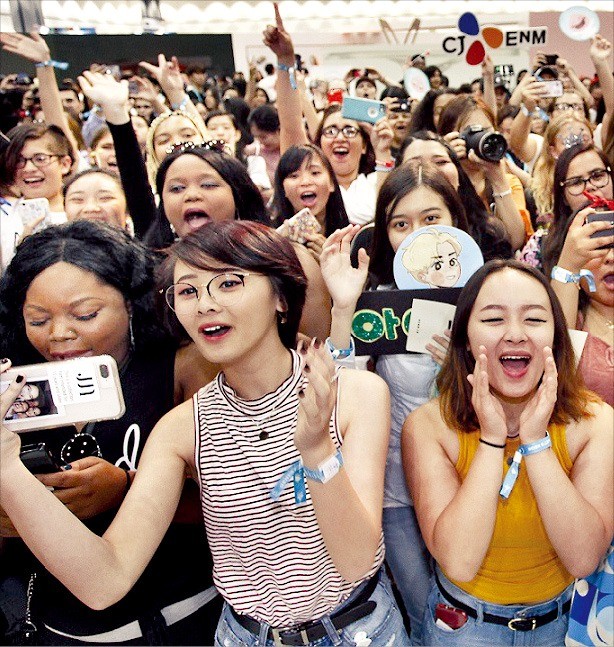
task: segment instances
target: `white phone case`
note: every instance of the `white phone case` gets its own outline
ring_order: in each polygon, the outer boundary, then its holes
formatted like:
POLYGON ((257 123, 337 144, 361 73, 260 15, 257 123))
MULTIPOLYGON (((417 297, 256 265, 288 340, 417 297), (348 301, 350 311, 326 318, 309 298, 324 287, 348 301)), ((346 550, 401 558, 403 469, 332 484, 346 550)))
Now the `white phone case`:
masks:
POLYGON ((0 395, 18 375, 25 375, 26 383, 22 392, 5 417, 4 424, 9 430, 19 433, 35 430, 59 427, 80 422, 86 422, 120 418, 126 410, 116 362, 110 355, 90 356, 61 361, 13 367, 1 376, 0 395))

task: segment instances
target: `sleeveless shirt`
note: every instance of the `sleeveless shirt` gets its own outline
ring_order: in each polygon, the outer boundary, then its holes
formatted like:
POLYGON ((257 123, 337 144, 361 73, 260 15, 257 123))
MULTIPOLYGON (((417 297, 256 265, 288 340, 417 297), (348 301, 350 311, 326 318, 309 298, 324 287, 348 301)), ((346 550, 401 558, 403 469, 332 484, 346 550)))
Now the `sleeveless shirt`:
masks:
MULTIPOLYGON (((307 502, 299 507, 295 503, 292 483, 286 487, 277 501, 271 499, 270 492, 282 474, 301 456, 293 443, 299 404, 298 391, 305 386, 298 354, 292 351, 293 373, 274 391, 258 399, 249 401, 239 398, 225 382, 223 372, 194 396, 196 437, 195 462, 200 483, 203 514, 214 563, 214 583, 227 602, 238 612, 278 627, 289 627, 323 616, 346 599, 359 583, 349 583, 340 575, 328 553, 318 525, 307 482, 307 502)), ((337 447, 343 445, 335 405, 329 424, 330 436, 337 447)), ((383 534, 373 563, 365 579, 376 573, 384 558, 383 534)))
MULTIPOLYGON (((495 527, 489 548, 477 574, 471 582, 460 582, 450 579, 456 586, 479 599, 497 604, 535 604, 558 596, 573 580, 558 557, 547 536, 529 480, 526 467, 523 460, 516 483, 508 499, 498 498, 495 527)), ((466 477, 479 443, 479 431, 469 433, 457 431, 460 448, 456 470, 462 481, 466 477)), ((568 452, 564 426, 552 424, 549 428, 552 449, 568 477, 573 466, 568 452)), ((504 473, 508 467, 508 461, 520 444, 520 438, 508 441, 504 456, 504 473)))

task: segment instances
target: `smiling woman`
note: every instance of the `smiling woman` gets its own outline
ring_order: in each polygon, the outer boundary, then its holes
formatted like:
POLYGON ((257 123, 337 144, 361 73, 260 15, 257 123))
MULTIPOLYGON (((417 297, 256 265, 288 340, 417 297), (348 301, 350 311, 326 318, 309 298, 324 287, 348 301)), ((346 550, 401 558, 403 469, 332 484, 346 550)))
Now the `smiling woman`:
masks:
POLYGON ((515 645, 516 631, 531 631, 531 645, 563 644, 566 631, 573 580, 591 574, 611 540, 613 529, 612 509, 613 449, 610 407, 585 389, 575 369, 573 352, 560 304, 543 274, 516 261, 490 261, 470 277, 459 298, 451 336, 450 348, 437 381, 440 396, 410 414, 402 431, 404 468, 426 545, 437 562, 435 578, 424 615, 423 640, 428 645, 465 645, 478 641, 501 645, 515 645))

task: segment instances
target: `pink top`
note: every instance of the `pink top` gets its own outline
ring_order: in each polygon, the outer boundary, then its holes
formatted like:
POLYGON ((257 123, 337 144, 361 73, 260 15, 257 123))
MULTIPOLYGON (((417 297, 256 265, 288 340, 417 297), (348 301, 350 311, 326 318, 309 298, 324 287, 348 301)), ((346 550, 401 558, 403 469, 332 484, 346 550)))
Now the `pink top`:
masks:
MULTIPOLYGON (((614 407, 614 346, 608 344, 598 337, 593 336, 589 333, 580 359, 579 370, 587 388, 595 392, 607 403, 614 407)), ((582 318, 579 314, 578 321, 579 327, 588 332, 583 325, 582 318)))

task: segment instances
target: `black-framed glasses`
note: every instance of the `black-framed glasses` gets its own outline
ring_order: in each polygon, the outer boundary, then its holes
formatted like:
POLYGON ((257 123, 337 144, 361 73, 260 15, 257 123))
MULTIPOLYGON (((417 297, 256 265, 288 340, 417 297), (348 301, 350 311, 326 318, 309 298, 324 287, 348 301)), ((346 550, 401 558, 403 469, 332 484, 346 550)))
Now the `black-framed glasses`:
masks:
POLYGON ((561 186, 568 190, 571 195, 581 195, 586 189, 588 181, 595 188, 601 188, 607 185, 610 180, 611 169, 609 167, 604 169, 595 169, 589 173, 586 177, 579 176, 570 178, 560 183, 561 186))
POLYGON ((175 312, 188 308, 192 308, 194 304, 198 303, 203 293, 202 289, 204 288, 212 300, 219 305, 226 307, 237 303, 243 294, 245 283, 245 277, 250 276, 250 273, 232 273, 222 273, 215 276, 206 284, 196 286, 188 282, 178 282, 163 290, 168 306, 175 312))
POLYGON ((328 139, 333 139, 338 136, 339 133, 342 133, 344 137, 348 139, 352 139, 356 137, 360 132, 359 128, 349 125, 339 128, 336 126, 332 125, 327 127, 322 130, 322 136, 328 139))
POLYGON ((175 144, 166 149, 166 153, 170 155, 175 152, 179 151, 183 152, 201 148, 205 150, 211 150, 223 153, 230 153, 230 149, 224 140, 217 139, 215 140, 209 140, 198 144, 192 141, 188 141, 175 144))
POLYGON ((93 456, 98 457, 102 457, 102 453, 95 437, 91 434, 87 432, 82 432, 76 434, 63 445, 60 455, 62 459, 65 463, 70 463, 83 458, 93 456))
POLYGON ((21 156, 17 159, 16 168, 21 169, 25 167, 28 161, 30 161, 38 168, 43 168, 51 164, 54 158, 58 158, 62 157, 62 155, 41 153, 37 153, 29 157, 21 156))

